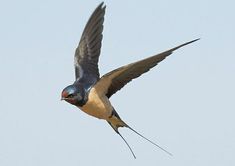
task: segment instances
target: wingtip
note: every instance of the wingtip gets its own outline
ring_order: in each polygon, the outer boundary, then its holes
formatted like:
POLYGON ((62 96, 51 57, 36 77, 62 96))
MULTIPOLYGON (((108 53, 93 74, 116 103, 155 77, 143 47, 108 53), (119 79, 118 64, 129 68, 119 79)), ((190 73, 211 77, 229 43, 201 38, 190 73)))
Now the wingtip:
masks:
POLYGON ((103 0, 99 5, 99 6, 103 6, 104 2, 103 0))
POLYGON ((104 2, 101 2, 95 9, 92 14, 91 16, 91 18, 93 14, 99 11, 105 12, 106 6, 105 4, 104 6, 104 2))
POLYGON ((182 45, 188 45, 189 44, 197 41, 201 39, 200 38, 196 38, 198 39, 195 39, 191 41, 187 42, 184 44, 182 45))
POLYGON ((201 39, 199 38, 193 40, 180 45, 170 50, 173 51, 174 51, 182 47, 190 44, 199 40, 201 39))
POLYGON ((195 42, 201 39, 202 38, 198 38, 193 40, 189 43, 195 42))
POLYGON ((105 9, 106 8, 106 4, 105 6, 103 1, 98 5, 98 9, 99 8, 105 9))

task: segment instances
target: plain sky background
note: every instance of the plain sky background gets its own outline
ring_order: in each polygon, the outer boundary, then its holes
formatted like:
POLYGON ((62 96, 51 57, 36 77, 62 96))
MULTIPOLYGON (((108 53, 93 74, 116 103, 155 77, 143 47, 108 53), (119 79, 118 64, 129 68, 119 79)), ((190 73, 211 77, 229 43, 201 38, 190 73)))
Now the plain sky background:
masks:
POLYGON ((235 42, 235 0, 199 0, 195 1, 181 0, 176 1, 138 0, 132 0, 104 1, 107 6, 105 18, 103 43, 99 66, 101 75, 120 66, 155 54, 183 43, 201 37, 200 41, 178 50, 152 70, 131 83, 111 98, 113 105, 123 119, 131 126, 172 153, 173 157, 167 155, 127 129, 120 130, 135 152, 138 159, 134 160, 125 144, 106 122, 88 116, 73 106, 60 101, 60 94, 62 89, 74 81, 73 55, 84 27, 90 15, 101 1, 93 0, 42 0, 38 1, 28 0, 0 0, 0 75, 1 79, 0 88, 0 166, 90 166, 109 165, 116 166, 125 165, 194 166, 208 166, 235 165, 235 42))

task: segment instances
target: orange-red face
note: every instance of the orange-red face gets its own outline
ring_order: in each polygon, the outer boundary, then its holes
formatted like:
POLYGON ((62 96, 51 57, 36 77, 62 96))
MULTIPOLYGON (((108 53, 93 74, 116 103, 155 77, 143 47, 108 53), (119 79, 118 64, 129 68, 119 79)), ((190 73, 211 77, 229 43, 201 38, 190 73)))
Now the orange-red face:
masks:
POLYGON ((63 90, 61 96, 61 100, 68 98, 69 95, 67 91, 63 90))
POLYGON ((61 96, 61 100, 65 100, 65 101, 70 103, 71 104, 75 105, 79 105, 79 101, 80 103, 83 99, 83 97, 81 95, 79 91, 79 88, 74 85, 71 85, 67 87, 62 91, 61 96))
POLYGON ((62 92, 61 96, 61 100, 64 100, 72 104, 76 104, 76 100, 75 102, 76 98, 75 99, 76 94, 76 87, 69 85, 71 86, 66 87, 62 92))

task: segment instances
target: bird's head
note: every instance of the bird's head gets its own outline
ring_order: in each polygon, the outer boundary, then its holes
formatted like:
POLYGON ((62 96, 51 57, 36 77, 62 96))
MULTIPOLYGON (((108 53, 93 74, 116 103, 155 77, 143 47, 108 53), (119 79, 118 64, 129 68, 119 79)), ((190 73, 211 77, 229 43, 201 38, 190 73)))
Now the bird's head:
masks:
POLYGON ((78 85, 72 84, 74 85, 70 85, 63 89, 62 93, 61 94, 61 100, 64 100, 69 103, 77 106, 82 106, 84 104, 85 98, 85 91, 83 87, 78 85))

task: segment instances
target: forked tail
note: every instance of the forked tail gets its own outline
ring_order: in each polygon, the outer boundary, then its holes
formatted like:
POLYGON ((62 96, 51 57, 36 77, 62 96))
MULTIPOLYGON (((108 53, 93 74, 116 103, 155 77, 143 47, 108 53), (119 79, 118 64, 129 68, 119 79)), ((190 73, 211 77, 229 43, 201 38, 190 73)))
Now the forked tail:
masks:
POLYGON ((157 144, 147 138, 132 128, 123 121, 121 119, 115 110, 113 110, 113 113, 111 117, 107 121, 115 131, 123 140, 126 144, 131 152, 134 158, 136 158, 136 157, 132 149, 128 143, 120 133, 118 130, 119 127, 126 127, 128 128, 144 139, 146 140, 155 146, 159 148, 171 156, 172 156, 172 154, 157 144))

